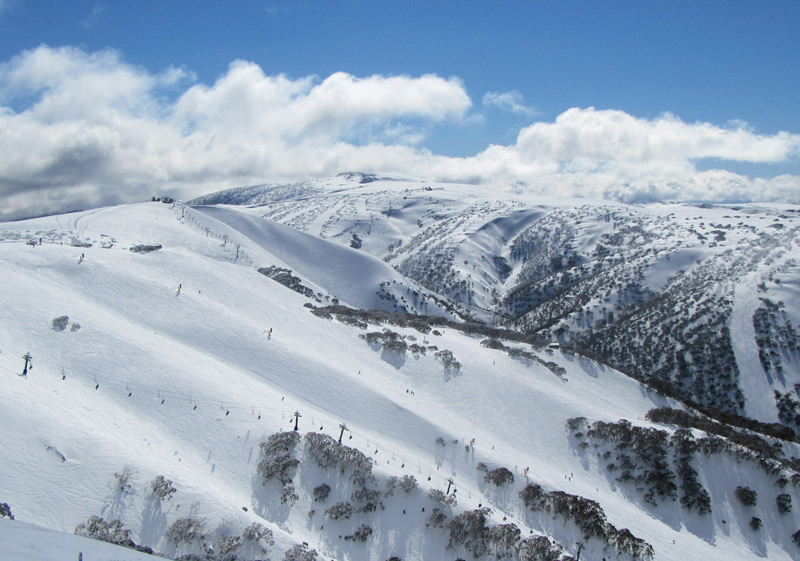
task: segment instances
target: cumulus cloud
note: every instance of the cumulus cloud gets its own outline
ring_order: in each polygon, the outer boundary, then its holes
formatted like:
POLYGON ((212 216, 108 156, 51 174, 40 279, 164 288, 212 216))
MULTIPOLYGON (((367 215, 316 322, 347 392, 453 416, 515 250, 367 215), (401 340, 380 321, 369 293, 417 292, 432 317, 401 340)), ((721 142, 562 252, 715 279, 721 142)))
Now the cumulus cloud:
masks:
MULTIPOLYGON (((157 74, 126 63, 116 51, 87 52, 78 48, 41 46, 0 65, 0 219, 145 199, 156 193, 187 198, 236 185, 327 176, 349 168, 416 176, 432 180, 471 182, 543 194, 606 197, 627 200, 682 199, 723 200, 796 200, 800 191, 800 177, 788 175, 769 180, 751 179, 722 170, 697 171, 695 161, 705 158, 764 163, 786 162, 798 157, 798 134, 759 135, 740 123, 721 127, 706 123, 685 123, 670 114, 650 121, 612 110, 569 109, 550 122, 535 122, 521 130, 512 146, 490 146, 474 156, 462 158, 439 156, 422 147, 429 131, 445 122, 468 126, 474 119, 471 101, 461 80, 436 76, 354 76, 339 72, 325 78, 270 76, 250 61, 235 61, 214 84, 197 83, 191 71, 171 67, 157 74)), ((520 95, 492 94, 483 103, 524 107, 520 95)))
POLYGON ((513 90, 508 92, 487 92, 483 98, 483 105, 497 107, 503 110, 518 114, 525 116, 534 116, 540 112, 535 108, 524 105, 523 95, 518 91, 513 90))

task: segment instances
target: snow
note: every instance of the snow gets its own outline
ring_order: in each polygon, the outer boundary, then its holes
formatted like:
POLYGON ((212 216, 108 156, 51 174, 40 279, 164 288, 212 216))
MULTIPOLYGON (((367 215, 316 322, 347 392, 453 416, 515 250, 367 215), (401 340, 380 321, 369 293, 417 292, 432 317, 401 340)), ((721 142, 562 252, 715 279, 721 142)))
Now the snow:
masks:
MULTIPOLYGON (((162 533, 179 516, 203 517, 211 531, 237 533, 254 521, 273 530, 277 544, 262 555, 277 561, 292 544, 303 542, 334 559, 438 559, 447 542, 440 532, 424 528, 427 489, 445 489, 451 477, 458 488, 458 511, 491 505, 495 524, 506 518, 524 532, 548 533, 575 554, 575 529, 524 511, 516 495, 527 480, 599 501, 612 523, 653 544, 658 559, 797 559, 788 529, 800 526, 798 508, 779 521, 783 531, 765 533, 757 544, 741 525, 731 532, 732 522, 746 519, 729 497, 720 493, 714 509, 731 508, 726 525, 716 518, 697 532, 674 511, 670 521, 626 493, 570 446, 564 426, 570 416, 609 421, 626 418, 643 425, 647 410, 667 403, 624 375, 586 359, 559 352, 539 355, 567 369, 563 380, 545 367, 479 346, 480 340, 445 327, 440 336, 389 326, 394 331, 451 351, 462 366, 460 375, 447 377, 434 355, 397 357, 372 349, 353 327, 313 316, 304 306, 309 300, 258 273, 254 268, 273 264, 291 268, 304 282, 353 306, 377 307, 377 283, 403 279, 377 258, 229 207, 186 207, 153 202, 0 225, 0 426, 0 501, 9 503, 18 521, 0 520, 0 559, 78 559, 143 559, 142 555, 68 534, 92 515, 121 519, 136 541, 165 552, 180 553, 162 533), (375 459, 378 478, 414 474, 422 487, 415 494, 386 498, 386 512, 345 521, 322 520, 324 505, 314 504, 311 489, 330 475, 303 466, 295 483, 301 500, 291 508, 278 504, 275 493, 255 480, 260 444, 270 433, 293 428, 293 412, 300 411, 300 432, 322 432, 338 438, 340 422, 347 423, 346 442, 375 459), (477 463, 512 469, 517 483, 504 493, 487 489, 477 463), (158 474, 173 480, 178 490, 174 499, 160 503, 148 492, 148 484, 158 474), (376 533, 366 546, 339 539, 366 520, 376 533), (115 475, 128 465, 133 469, 132 490, 123 492, 115 475), (141 255, 128 250, 134 244, 162 244, 161 250, 141 255), (70 323, 63 332, 52 329, 52 319, 67 315, 70 323), (25 352, 33 355, 33 370, 20 377, 25 352), (91 242, 93 247, 71 247, 73 238, 91 242), (42 245, 30 246, 25 240, 41 237, 42 245)), ((520 214, 514 224, 494 223, 498 231, 517 228, 533 216, 520 214)), ((589 559, 609 555, 590 542, 581 557, 589 559)), ((708 482, 727 468, 716 466, 705 471, 708 482)), ((771 502, 769 481, 760 481, 765 503, 771 502)), ((742 466, 740 480, 758 476, 742 466)))
POLYGON ((40 527, 32 524, 0 518, 0 542, 2 546, 0 557, 5 560, 44 561, 77 561, 82 553, 83 561, 153 561, 153 556, 81 536, 73 535, 40 527))
POLYGON ((770 380, 759 359, 759 351, 756 342, 756 336, 752 318, 759 304, 757 292, 757 285, 761 276, 757 273, 751 273, 742 282, 738 283, 736 287, 733 312, 731 320, 731 337, 734 342, 737 363, 742 373, 740 378, 744 393, 747 397, 747 410, 756 418, 768 420, 772 422, 778 422, 777 410, 775 406, 772 388, 774 381, 770 380))

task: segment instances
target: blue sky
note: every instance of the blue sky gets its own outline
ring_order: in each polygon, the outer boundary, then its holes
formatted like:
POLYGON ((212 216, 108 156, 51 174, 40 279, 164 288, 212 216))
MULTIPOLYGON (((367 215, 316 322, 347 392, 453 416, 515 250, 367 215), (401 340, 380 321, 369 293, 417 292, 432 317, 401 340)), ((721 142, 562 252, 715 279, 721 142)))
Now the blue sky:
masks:
POLYGON ((181 194, 254 182, 300 178, 302 168, 312 177, 353 165, 435 179, 521 186, 544 194, 569 184, 568 194, 640 200, 645 198, 728 199, 766 198, 798 201, 800 110, 800 1, 731 2, 478 2, 356 1, 238 2, 172 1, 105 2, 0 0, 0 106, 6 107, 7 130, 19 130, 29 149, 44 144, 42 162, 21 154, 13 169, 0 169, 0 193, 13 206, 29 207, 36 195, 51 209, 66 201, 88 205, 122 201, 154 189, 181 194), (82 110, 70 115, 67 103, 55 114, 51 97, 70 88, 104 88, 103 79, 120 86, 111 67, 129 77, 132 90, 94 102, 115 112, 103 125, 119 132, 121 145, 152 145, 140 137, 147 126, 158 140, 175 133, 175 145, 158 147, 161 154, 176 150, 170 161, 153 161, 151 172, 125 181, 117 174, 84 171, 100 157, 107 171, 122 157, 91 145, 65 156, 76 131, 88 131, 105 117, 82 110), (228 170, 212 170, 204 181, 188 165, 202 136, 243 144, 263 143, 262 148, 228 170), (229 123, 248 120, 246 115, 230 116, 230 104, 244 97, 242 112, 297 114, 313 104, 313 128, 291 131, 289 126, 266 118, 238 138, 229 123), (374 106, 337 111, 336 95, 369 100, 374 106), (282 86, 283 102, 261 103, 257 97, 282 86), (281 144, 274 144, 255 126, 281 129, 281 144), (329 166, 305 166, 300 150, 317 160, 328 153, 329 166), (625 155, 632 138, 649 146, 646 154, 625 155), (297 164, 290 166, 265 162, 276 151, 297 164), (682 190, 661 188, 674 179, 692 185, 682 190), (235 76, 231 65, 235 60, 251 66, 235 76), (543 142, 550 159, 539 158, 543 142), (607 145, 607 153, 598 153, 596 143, 607 145), (329 87, 328 79, 347 76, 329 87), (34 121, 38 129, 20 129, 34 121), (68 78, 56 70, 69 67, 68 78))

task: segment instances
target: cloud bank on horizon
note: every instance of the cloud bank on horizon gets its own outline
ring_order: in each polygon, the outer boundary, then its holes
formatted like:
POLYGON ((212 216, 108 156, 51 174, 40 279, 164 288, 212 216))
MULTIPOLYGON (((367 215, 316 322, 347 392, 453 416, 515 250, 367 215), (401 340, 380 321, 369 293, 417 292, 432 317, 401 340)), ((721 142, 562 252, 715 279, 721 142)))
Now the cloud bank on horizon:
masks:
MULTIPOLYGON (((721 169, 701 170, 695 164, 702 159, 766 164, 796 161, 800 154, 800 135, 784 132, 772 135, 757 134, 742 124, 727 128, 707 123, 686 123, 669 113, 648 121, 617 110, 570 108, 551 122, 533 122, 520 130, 514 145, 492 145, 470 157, 440 156, 421 146, 431 129, 444 123, 466 126, 482 118, 459 78, 333 74, 325 78, 266 75, 257 64, 237 59, 212 85, 197 83, 191 72, 173 67, 156 74, 125 62, 116 50, 89 52, 76 48, 39 46, 0 65, 0 220, 146 199, 157 193, 186 199, 224 188, 249 184, 329 176, 348 169, 418 177, 433 181, 479 183, 496 188, 544 195, 607 198, 625 201, 682 200, 800 202, 800 175, 752 178, 721 169)), ((537 110, 526 106, 519 92, 486 93, 481 103, 532 118, 537 110)))

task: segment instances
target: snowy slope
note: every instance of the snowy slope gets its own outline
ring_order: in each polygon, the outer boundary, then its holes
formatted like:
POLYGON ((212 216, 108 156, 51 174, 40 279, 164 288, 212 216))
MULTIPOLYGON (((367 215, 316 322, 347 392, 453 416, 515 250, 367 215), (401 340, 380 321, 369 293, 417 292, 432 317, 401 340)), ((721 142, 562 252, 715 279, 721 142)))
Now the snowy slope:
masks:
POLYGON ((412 285, 402 293, 407 296, 414 291, 417 297, 416 306, 425 307, 428 313, 451 316, 445 309, 441 308, 430 298, 426 301, 425 295, 428 291, 409 281, 380 260, 370 255, 299 232, 291 228, 232 210, 219 207, 196 207, 196 211, 208 217, 213 221, 199 219, 211 230, 230 233, 232 239, 246 238, 250 246, 266 252, 292 267, 295 272, 315 285, 323 287, 344 304, 366 309, 386 308, 385 299, 380 297, 382 285, 412 285))
POLYGON ((22 522, 0 519, 0 542, 4 543, 1 554, 3 559, 33 561, 49 561, 78 560, 80 553, 86 561, 104 560, 127 561, 152 561, 153 556, 81 536, 77 536, 40 527, 22 522))
POLYGON ((547 200, 490 191, 479 186, 444 184, 350 173, 300 184, 263 186, 231 190, 201 198, 207 202, 250 205, 245 211, 348 246, 356 239, 361 250, 385 261, 398 272, 482 321, 584 347, 610 364, 642 380, 653 379, 683 398, 728 412, 800 429, 800 329, 800 301, 792 287, 799 283, 800 209, 792 205, 700 205, 669 203, 634 205, 588 200, 547 200))
MULTIPOLYGON (((173 556, 200 551, 198 543, 172 543, 164 533, 180 517, 203 521, 210 547, 257 521, 273 532, 274 543, 246 543, 239 552, 243 558, 281 559, 285 551, 302 541, 331 559, 472 559, 463 546, 449 550, 446 531, 425 525, 436 503, 426 496, 429 489, 447 490, 449 477, 457 488, 458 506, 447 509, 449 517, 480 506, 492 507, 491 524, 515 523, 524 536, 545 535, 582 559, 626 559, 596 539, 582 540, 576 526, 524 508, 517 494, 528 482, 598 501, 611 523, 652 544, 658 559, 799 558, 790 537, 800 526, 797 508, 785 515, 774 514, 774 495, 785 492, 800 500, 792 485, 783 489, 755 463, 720 453, 695 461, 701 482, 711 490, 713 514, 702 518, 669 502, 650 505, 629 485, 618 483, 592 454, 577 447, 564 425, 573 416, 611 423, 623 418, 645 428, 647 410, 670 402, 614 370, 570 354, 506 342, 531 354, 514 356, 480 344, 484 339, 447 326, 425 334, 411 328, 372 324, 364 329, 312 315, 305 304, 318 304, 260 274, 255 268, 270 264, 289 267, 307 283, 352 305, 371 304, 376 280, 393 280, 392 271, 372 257, 272 224, 232 209, 188 208, 151 202, 0 225, 0 425, 0 502, 8 502, 18 520, 69 533, 92 515, 121 520, 136 542, 173 556), (339 423, 346 423, 345 443, 374 459, 375 488, 383 490, 389 476, 414 475, 421 487, 381 498, 384 508, 335 521, 322 512, 334 502, 350 500, 353 485, 339 474, 317 468, 301 443, 295 453, 300 463, 293 481, 298 496, 293 505, 281 504, 279 485, 262 485, 256 473, 261 443, 271 434, 294 427, 293 412, 300 412, 299 433, 318 432, 339 438, 339 423), (430 350, 425 353, 396 352, 359 337, 386 329, 430 350), (498 489, 484 480, 479 464, 510 469, 516 482, 498 489), (159 501, 148 488, 158 474, 172 480, 177 490, 172 500, 159 501), (749 485, 760 494, 758 510, 743 508, 732 495, 736 485, 749 485), (449 350, 462 367, 448 372, 435 352, 449 350), (325 481, 333 488, 327 504, 315 502, 313 490, 325 481), (365 543, 346 540, 363 523, 374 531, 365 543), (747 523, 757 513, 766 528, 755 532, 747 523), (131 252, 139 244, 163 246, 149 253, 131 252), (26 352, 33 356, 33 368, 21 377, 26 352)), ((0 542, 2 559, 15 552, 0 542)), ((787 456, 800 451, 786 443, 787 456)))

